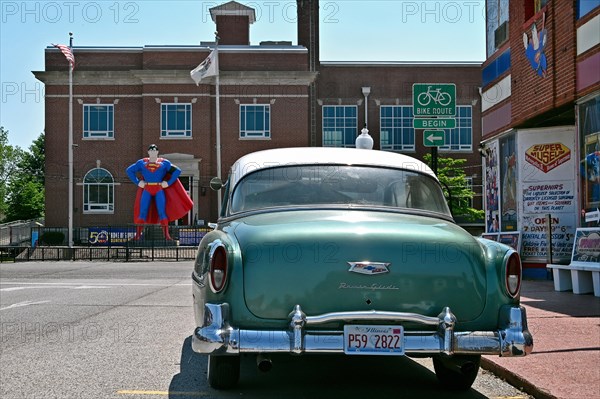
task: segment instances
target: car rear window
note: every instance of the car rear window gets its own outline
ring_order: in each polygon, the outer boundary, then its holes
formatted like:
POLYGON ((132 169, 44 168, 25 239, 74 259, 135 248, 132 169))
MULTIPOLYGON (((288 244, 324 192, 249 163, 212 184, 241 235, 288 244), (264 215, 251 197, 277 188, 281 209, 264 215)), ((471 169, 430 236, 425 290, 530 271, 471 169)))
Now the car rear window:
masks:
POLYGON ((414 171, 398 169, 363 166, 335 165, 295 165, 260 170, 247 175, 234 188, 230 209, 232 213, 275 207, 342 205, 370 206, 425 210, 450 215, 449 210, 439 183, 429 176, 414 171))

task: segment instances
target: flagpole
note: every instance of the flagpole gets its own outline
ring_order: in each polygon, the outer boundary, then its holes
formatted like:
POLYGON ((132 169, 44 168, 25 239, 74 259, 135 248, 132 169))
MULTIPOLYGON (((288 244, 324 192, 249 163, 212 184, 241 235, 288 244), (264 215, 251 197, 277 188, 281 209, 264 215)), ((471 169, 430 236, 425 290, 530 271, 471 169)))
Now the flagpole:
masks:
MULTIPOLYGON (((69 178, 68 185, 68 244, 69 248, 73 248, 73 75, 73 67, 72 63, 69 63, 69 110, 68 155, 68 174, 69 178)), ((70 39, 69 46, 72 52, 73 40, 73 34, 69 32, 70 39)))
MULTIPOLYGON (((216 87, 215 91, 216 97, 216 151, 217 177, 221 180, 221 144, 220 121, 220 99, 219 62, 218 45, 219 39, 218 32, 215 32, 215 46, 216 74, 216 87)), ((222 199, 221 190, 217 190, 218 208, 218 214, 220 215, 221 211, 221 207, 222 199)))

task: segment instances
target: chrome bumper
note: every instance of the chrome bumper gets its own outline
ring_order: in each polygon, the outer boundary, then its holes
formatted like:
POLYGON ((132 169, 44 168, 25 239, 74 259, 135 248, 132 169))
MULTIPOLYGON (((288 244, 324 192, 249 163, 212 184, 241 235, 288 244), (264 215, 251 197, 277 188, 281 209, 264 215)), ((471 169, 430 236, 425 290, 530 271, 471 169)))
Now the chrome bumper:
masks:
POLYGON ((249 330, 236 328, 228 324, 229 306, 226 302, 222 304, 205 304, 203 326, 196 328, 192 338, 192 347, 195 353, 233 355, 248 352, 283 352, 296 354, 309 353, 344 353, 343 331, 332 331, 310 330, 310 327, 331 322, 403 322, 417 323, 436 327, 436 331, 404 331, 404 346, 406 355, 463 354, 478 354, 508 356, 524 356, 532 352, 533 340, 527 328, 526 312, 523 307, 504 307, 501 312, 501 324, 505 328, 495 331, 454 332, 456 318, 447 306, 437 318, 408 313, 372 311, 368 312, 348 312, 332 313, 315 316, 306 316, 302 311, 300 305, 296 305, 289 317, 290 321, 288 330, 249 330))

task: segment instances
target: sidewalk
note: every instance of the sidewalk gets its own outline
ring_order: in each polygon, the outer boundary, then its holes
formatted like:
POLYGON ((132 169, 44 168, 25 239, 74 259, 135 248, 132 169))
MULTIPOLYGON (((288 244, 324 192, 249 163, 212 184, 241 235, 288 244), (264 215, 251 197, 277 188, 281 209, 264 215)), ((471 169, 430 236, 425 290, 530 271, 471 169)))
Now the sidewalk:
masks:
POLYGON ((536 398, 585 399, 600 399, 600 298, 591 295, 576 295, 571 292, 555 292, 552 281, 528 280, 523 282, 521 302, 526 308, 529 328, 534 340, 533 354, 520 358, 507 358, 488 356, 482 357, 482 367, 493 372, 536 398))

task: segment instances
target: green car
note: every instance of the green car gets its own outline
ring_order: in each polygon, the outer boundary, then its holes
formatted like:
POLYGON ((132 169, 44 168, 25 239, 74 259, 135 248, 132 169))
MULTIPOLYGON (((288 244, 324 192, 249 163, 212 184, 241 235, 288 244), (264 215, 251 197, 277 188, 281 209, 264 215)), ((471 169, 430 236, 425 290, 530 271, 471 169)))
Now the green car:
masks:
POLYGON ((508 246, 473 236, 455 224, 436 176, 423 162, 407 156, 384 151, 332 148, 288 148, 262 151, 244 156, 235 163, 225 184, 215 179, 212 185, 224 189, 219 221, 200 243, 193 274, 193 295, 196 326, 191 342, 194 351, 208 355, 208 382, 216 389, 230 388, 239 381, 241 354, 256 354, 259 369, 270 369, 270 353, 329 354, 432 357, 437 377, 442 384, 455 389, 469 389, 477 376, 481 355, 524 356, 532 351, 533 339, 527 328, 526 313, 519 303, 522 268, 518 253, 508 246))

